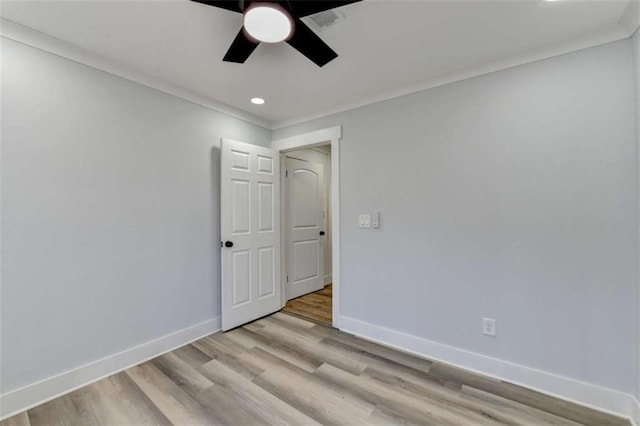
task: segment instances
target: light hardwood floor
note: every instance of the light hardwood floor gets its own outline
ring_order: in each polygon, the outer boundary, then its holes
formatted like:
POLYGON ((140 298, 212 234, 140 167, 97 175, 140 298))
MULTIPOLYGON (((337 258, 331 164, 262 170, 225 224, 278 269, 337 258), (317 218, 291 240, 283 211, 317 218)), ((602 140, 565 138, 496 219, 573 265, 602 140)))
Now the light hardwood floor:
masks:
POLYGON ((321 290, 291 300, 287 302, 284 311, 330 325, 332 324, 332 284, 328 284, 321 290))
POLYGON ((473 374, 377 345, 325 326, 282 313, 278 313, 226 333, 216 333, 164 355, 39 406, 10 419, 0 422, 0 426, 57 425, 161 425, 168 424, 185 425, 220 424, 237 426, 271 424, 311 425, 328 424, 495 425, 629 425, 628 421, 547 396, 507 383, 473 374))

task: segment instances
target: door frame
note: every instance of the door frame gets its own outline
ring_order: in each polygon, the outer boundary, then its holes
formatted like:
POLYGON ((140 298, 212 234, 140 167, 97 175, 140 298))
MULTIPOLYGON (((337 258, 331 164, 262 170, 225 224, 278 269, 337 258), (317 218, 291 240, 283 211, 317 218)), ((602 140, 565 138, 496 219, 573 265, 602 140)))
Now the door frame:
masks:
MULTIPOLYGON (((331 200, 332 206, 331 210, 332 226, 332 308, 333 312, 332 319, 332 326, 340 329, 340 287, 341 283, 340 268, 340 206, 339 145, 341 137, 341 126, 336 126, 272 141, 271 148, 275 150, 278 156, 284 154, 288 151, 311 147, 330 143, 331 147, 331 200)), ((281 197, 281 242, 284 229, 284 215, 282 209, 283 197, 281 197)), ((286 279, 286 274, 281 274, 281 291, 285 291, 286 279)), ((281 271, 284 266, 284 244, 281 244, 281 271)), ((286 304, 286 297, 283 293, 282 307, 286 304)), ((281 174, 281 179, 285 177, 281 174)))

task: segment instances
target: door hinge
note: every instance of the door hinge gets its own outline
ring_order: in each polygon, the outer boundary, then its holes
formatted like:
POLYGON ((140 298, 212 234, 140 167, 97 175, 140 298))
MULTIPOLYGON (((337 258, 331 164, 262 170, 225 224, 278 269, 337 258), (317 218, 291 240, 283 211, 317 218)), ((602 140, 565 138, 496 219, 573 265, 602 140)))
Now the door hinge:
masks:
POLYGON ((286 279, 287 284, 289 282, 289 278, 287 274, 286 279))
POLYGON ((220 247, 223 247, 223 241, 220 242, 220 247))
POLYGON ((288 177, 288 170, 286 170, 285 173, 285 177, 288 177))

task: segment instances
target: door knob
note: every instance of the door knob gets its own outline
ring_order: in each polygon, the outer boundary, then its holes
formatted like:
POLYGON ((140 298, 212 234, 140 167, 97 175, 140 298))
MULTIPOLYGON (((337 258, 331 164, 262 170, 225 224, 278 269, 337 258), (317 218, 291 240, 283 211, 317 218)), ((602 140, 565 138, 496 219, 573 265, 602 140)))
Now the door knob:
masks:
POLYGON ((229 248, 233 247, 233 242, 229 241, 227 241, 224 243, 225 247, 229 248))
POLYGON ((325 231, 320 231, 319 234, 320 236, 324 236, 325 235, 325 231))

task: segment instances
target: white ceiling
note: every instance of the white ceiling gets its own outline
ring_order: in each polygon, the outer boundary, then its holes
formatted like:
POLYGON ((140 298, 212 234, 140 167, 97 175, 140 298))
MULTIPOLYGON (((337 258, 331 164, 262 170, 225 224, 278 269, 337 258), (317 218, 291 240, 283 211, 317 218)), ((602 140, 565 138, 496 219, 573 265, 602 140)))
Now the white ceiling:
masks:
POLYGON ((629 0, 559 0, 552 2, 541 0, 364 1, 341 8, 347 19, 318 34, 341 56, 321 69, 285 43, 270 45, 262 43, 244 64, 227 63, 220 60, 242 24, 242 15, 185 0, 145 1, 114 0, 110 1, 83 0, 79 1, 19 1, 2 3, 2 17, 102 55, 136 71, 218 100, 273 122, 309 116, 366 98, 390 91, 414 82, 552 45, 571 38, 586 36, 617 26, 629 0), (248 102, 254 96, 264 97, 268 102, 260 107, 248 102))

